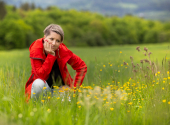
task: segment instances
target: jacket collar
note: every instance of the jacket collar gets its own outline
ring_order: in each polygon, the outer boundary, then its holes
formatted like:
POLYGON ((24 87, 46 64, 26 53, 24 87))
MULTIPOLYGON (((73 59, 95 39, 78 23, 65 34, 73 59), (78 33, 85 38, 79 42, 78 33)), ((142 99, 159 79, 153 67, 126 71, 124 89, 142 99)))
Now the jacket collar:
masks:
MULTIPOLYGON (((46 58, 44 50, 43 42, 44 42, 43 38, 39 38, 41 39, 38 39, 31 44, 29 48, 30 53, 30 57, 33 58, 37 58, 44 59, 46 58)), ((73 54, 62 42, 59 47, 55 52, 57 57, 61 59, 66 58, 70 55, 71 56, 73 54)))

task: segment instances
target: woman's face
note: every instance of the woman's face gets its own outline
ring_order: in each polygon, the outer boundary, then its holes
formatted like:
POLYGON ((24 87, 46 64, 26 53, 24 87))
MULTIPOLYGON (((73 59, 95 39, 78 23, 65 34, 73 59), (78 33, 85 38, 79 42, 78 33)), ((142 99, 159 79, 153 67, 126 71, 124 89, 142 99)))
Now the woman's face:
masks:
POLYGON ((50 34, 47 36, 45 36, 44 41, 48 41, 49 43, 50 45, 51 43, 51 49, 54 51, 58 49, 60 44, 62 43, 61 38, 61 36, 55 32, 51 31, 50 30, 50 34))

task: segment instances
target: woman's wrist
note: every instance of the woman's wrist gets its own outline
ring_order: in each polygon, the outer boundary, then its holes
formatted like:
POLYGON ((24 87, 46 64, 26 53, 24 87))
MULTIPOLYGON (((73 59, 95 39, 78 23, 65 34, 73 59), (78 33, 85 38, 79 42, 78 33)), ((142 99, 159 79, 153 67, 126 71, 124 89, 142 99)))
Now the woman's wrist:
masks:
POLYGON ((54 51, 50 51, 50 52, 45 50, 45 52, 47 55, 50 54, 54 56, 55 56, 55 52, 54 51))
POLYGON ((50 52, 48 53, 52 55, 55 56, 55 52, 54 51, 52 51, 50 52))

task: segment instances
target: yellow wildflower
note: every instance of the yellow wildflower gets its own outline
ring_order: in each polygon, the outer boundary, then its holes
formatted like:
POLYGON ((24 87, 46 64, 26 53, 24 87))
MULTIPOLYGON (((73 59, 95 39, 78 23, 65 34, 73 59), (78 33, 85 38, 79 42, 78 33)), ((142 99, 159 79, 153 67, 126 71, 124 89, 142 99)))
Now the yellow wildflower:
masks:
POLYGON ((162 78, 165 80, 167 80, 167 78, 162 78))
POLYGON ((87 97, 90 97, 89 93, 88 95, 87 93, 87 97))
POLYGON ((57 86, 52 86, 56 89, 59 89, 59 87, 57 86))
POLYGON ((110 108, 111 111, 115 110, 113 109, 115 108, 110 108))
POLYGON ((64 92, 64 90, 60 89, 59 92, 64 92))
POLYGON ((48 87, 43 87, 43 91, 44 90, 48 87))
POLYGON ((47 112, 50 113, 51 111, 51 109, 48 109, 47 112))
POLYGON ((76 94, 73 94, 73 97, 76 97, 76 94))
POLYGON ((166 101, 166 99, 162 100, 163 103, 167 102, 166 101))
POLYGON ((127 103, 130 105, 132 105, 132 102, 127 103))

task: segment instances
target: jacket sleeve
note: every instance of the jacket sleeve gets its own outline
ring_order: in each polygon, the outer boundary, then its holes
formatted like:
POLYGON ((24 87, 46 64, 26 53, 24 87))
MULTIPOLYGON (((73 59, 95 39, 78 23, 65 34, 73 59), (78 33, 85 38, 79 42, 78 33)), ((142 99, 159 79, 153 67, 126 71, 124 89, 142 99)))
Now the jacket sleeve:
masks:
POLYGON ((84 61, 79 57, 73 53, 72 57, 68 60, 68 64, 70 64, 73 69, 76 70, 76 74, 73 81, 74 83, 74 87, 77 87, 81 85, 85 76, 85 75, 87 71, 87 67, 84 61))
POLYGON ((31 62, 32 70, 36 77, 42 79, 42 80, 46 80, 48 75, 49 75, 52 69, 54 63, 57 57, 54 56, 50 54, 48 54, 46 59, 45 60, 44 62, 42 59, 30 57, 31 58, 31 62))

